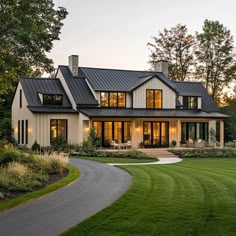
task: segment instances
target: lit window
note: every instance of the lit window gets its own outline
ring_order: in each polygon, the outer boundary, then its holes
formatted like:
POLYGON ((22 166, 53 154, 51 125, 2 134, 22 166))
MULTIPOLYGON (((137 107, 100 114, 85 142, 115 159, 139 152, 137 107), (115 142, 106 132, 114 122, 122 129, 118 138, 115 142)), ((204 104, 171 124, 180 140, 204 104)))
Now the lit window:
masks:
POLYGON ((146 92, 146 108, 154 108, 158 109, 162 108, 162 90, 155 90, 147 89, 146 92))
POLYGON ((119 92, 118 95, 118 107, 125 107, 126 105, 126 94, 121 92, 119 92))
POLYGON ((115 92, 110 92, 110 96, 109 100, 110 104, 110 107, 117 107, 117 93, 115 92))
POLYGON ((108 93, 106 92, 101 92, 100 101, 101 99, 101 106, 104 107, 108 107, 108 93))
POLYGON ((121 108, 122 107, 126 107, 126 93, 124 92, 101 92, 100 95, 100 101, 101 107, 117 107, 121 108))
POLYGON ((67 141, 67 120, 61 119, 53 119, 51 120, 50 121, 50 142, 53 143, 57 142, 60 139, 64 139, 62 140, 67 141))

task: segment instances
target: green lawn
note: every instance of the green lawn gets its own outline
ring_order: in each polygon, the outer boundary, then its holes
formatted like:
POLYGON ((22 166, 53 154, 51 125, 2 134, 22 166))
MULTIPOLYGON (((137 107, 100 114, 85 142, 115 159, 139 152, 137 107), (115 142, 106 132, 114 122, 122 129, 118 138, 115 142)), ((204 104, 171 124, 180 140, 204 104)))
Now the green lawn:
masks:
POLYGON ((94 160, 105 163, 142 163, 155 162, 159 160, 155 158, 134 159, 132 158, 124 158, 108 157, 79 157, 80 159, 93 160, 94 160))
POLYGON ((114 204, 65 233, 65 235, 100 235, 104 236, 117 235, 142 235, 186 236, 184 235, 225 236, 236 235, 236 159, 186 159, 182 162, 174 165, 130 166, 122 166, 133 175, 133 184, 127 193, 118 200, 114 204))

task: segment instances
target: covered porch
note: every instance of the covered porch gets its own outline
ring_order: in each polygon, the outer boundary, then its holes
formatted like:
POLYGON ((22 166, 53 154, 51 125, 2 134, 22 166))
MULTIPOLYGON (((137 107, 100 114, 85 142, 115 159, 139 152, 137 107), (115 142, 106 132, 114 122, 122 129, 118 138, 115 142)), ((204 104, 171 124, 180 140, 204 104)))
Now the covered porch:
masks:
POLYGON ((84 130, 89 128, 93 128, 100 139, 101 147, 110 147, 112 141, 119 143, 124 143, 131 142, 133 148, 165 148, 172 147, 174 143, 176 147, 185 147, 188 141, 192 140, 193 144, 202 139, 206 144, 213 145, 213 139, 209 132, 213 129, 216 133, 216 122, 220 120, 220 147, 224 147, 224 123, 223 118, 228 117, 216 112, 208 113, 203 111, 187 110, 180 110, 130 109, 111 109, 96 108, 92 109, 82 109, 79 111, 87 117, 89 122, 84 130))

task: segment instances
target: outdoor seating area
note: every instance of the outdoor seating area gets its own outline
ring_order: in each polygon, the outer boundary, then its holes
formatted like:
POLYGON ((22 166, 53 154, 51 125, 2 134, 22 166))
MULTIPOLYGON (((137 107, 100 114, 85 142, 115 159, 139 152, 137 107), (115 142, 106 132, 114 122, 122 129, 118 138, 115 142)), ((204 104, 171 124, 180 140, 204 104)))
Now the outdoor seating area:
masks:
POLYGON ((205 140, 199 139, 198 140, 188 139, 186 142, 186 147, 191 148, 202 148, 206 147, 206 143, 205 140))
POLYGON ((111 147, 114 149, 127 149, 132 147, 132 142, 131 141, 127 141, 127 143, 119 143, 113 140, 111 142, 111 147))

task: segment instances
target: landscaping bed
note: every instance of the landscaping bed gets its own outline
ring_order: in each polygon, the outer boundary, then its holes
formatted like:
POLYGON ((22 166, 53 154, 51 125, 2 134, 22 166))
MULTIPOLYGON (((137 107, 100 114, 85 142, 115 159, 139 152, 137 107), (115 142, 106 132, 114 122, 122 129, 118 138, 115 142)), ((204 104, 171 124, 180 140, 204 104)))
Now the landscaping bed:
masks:
POLYGON ((28 154, 22 153, 12 148, 1 148, 0 151, 0 203, 6 201, 10 199, 17 198, 28 193, 37 191, 46 187, 51 184, 60 180, 66 177, 69 172, 67 166, 68 160, 59 156, 55 156, 41 157, 28 154))
POLYGON ((205 148, 201 149, 174 149, 168 150, 171 152, 177 155, 181 158, 207 158, 205 157, 212 158, 236 158, 236 149, 224 148, 205 148))

